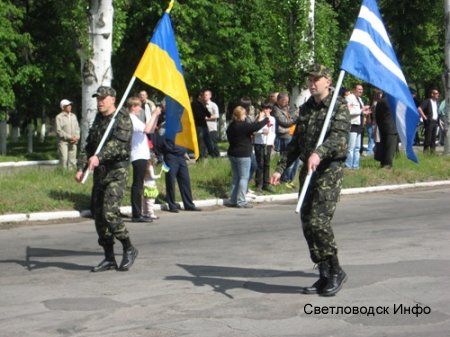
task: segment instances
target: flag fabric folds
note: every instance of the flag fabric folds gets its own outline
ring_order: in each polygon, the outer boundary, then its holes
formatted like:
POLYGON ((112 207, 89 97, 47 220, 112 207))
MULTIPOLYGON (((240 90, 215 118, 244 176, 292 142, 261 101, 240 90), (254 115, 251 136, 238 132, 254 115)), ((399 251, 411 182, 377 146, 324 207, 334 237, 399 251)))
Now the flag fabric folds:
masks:
POLYGON ((405 147, 407 156, 411 160, 417 162, 417 158, 413 150, 414 139, 419 119, 418 111, 390 41, 375 0, 364 0, 350 40, 345 51, 341 68, 347 72, 364 81, 369 83, 383 91, 387 97, 396 125, 402 143, 405 147))
POLYGON ((184 147, 193 151, 196 159, 199 155, 197 136, 190 101, 186 86, 172 26, 169 13, 165 12, 157 26, 153 35, 135 71, 134 75, 142 81, 166 94, 166 104, 165 110, 166 118, 166 124, 165 137, 171 140, 177 145, 184 147))

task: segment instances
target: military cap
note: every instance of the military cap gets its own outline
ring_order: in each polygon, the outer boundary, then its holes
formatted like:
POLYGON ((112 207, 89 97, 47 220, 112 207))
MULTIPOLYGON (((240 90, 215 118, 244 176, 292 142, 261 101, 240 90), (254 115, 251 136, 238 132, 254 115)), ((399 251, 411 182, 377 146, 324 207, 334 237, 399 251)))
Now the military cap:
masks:
POLYGON ((93 97, 104 97, 109 96, 116 97, 116 92, 112 87, 104 86, 100 86, 97 90, 92 96, 93 97))
POLYGON ((323 77, 327 77, 325 78, 331 79, 331 73, 329 69, 323 65, 319 64, 316 64, 312 65, 307 74, 318 78, 323 77))

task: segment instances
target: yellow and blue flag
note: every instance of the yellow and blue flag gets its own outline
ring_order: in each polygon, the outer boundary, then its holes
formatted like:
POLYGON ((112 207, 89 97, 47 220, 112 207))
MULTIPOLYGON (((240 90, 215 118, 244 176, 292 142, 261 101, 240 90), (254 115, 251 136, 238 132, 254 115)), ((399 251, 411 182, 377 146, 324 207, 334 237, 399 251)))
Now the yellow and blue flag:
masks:
POLYGON ((165 111, 166 117, 166 126, 165 137, 178 145, 193 151, 196 159, 199 155, 197 136, 189 97, 184 79, 184 75, 179 56, 173 29, 168 11, 166 11, 158 24, 152 37, 140 61, 134 74, 137 78, 167 95, 165 111))

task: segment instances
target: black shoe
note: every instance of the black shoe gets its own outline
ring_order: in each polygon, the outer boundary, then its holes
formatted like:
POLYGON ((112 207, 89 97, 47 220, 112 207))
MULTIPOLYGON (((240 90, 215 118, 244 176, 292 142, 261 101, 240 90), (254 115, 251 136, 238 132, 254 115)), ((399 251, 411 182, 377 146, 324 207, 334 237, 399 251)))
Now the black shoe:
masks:
POLYGON ((324 296, 334 296, 342 288, 343 284, 347 279, 347 275, 342 269, 339 264, 337 256, 333 256, 329 258, 329 264, 330 266, 329 271, 329 275, 327 283, 319 294, 319 295, 324 296))
POLYGON ((169 208, 168 211, 174 213, 179 213, 179 210, 176 208, 169 208))
POLYGON ((319 278, 312 286, 303 288, 302 293, 305 294, 317 294, 321 293, 328 282, 329 272, 329 265, 328 261, 323 261, 318 264, 320 277, 319 278))
POLYGON ((189 211, 199 211, 197 212, 202 211, 202 209, 197 207, 192 207, 194 208, 187 208, 184 210, 189 211))
POLYGON ((153 220, 149 217, 145 217, 141 216, 139 217, 133 217, 131 221, 135 223, 144 223, 153 222, 153 220))
POLYGON ((117 269, 117 264, 115 260, 107 260, 105 259, 96 266, 91 269, 91 272, 100 272, 109 270, 113 269, 117 269))
POLYGON ((319 293, 319 295, 324 296, 333 296, 339 291, 340 291, 343 285, 347 280, 347 276, 345 272, 341 269, 337 274, 331 274, 326 285, 325 286, 319 293))
POLYGON ((132 246, 126 250, 123 254, 123 258, 120 266, 118 269, 118 271, 128 271, 129 269, 133 264, 138 254, 138 250, 134 247, 132 246))

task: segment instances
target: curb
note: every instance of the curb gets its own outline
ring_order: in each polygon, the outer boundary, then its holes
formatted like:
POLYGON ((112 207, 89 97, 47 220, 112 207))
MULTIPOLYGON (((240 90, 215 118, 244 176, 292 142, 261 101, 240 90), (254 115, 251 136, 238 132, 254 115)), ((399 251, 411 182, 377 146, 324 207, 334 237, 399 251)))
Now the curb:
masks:
MULTIPOLYGON (((64 219, 73 219, 91 216, 89 210, 84 210, 82 211, 66 211, 48 212, 28 213, 0 215, 0 223, 26 222, 29 221, 42 221, 64 219)), ((369 187, 343 189, 341 193, 343 195, 355 195, 365 193, 371 193, 396 190, 408 189, 426 187, 430 187, 450 185, 450 180, 443 180, 445 181, 422 182, 418 183, 394 185, 389 185, 369 187)), ((298 197, 298 193, 288 193, 290 194, 270 195, 266 195, 258 196, 251 201, 257 203, 296 200, 298 197)), ((206 207, 223 206, 224 202, 224 199, 209 199, 195 201, 196 206, 201 207, 206 207)), ((131 206, 125 206, 120 208, 120 211, 124 214, 131 214, 131 206)), ((154 206, 157 211, 168 209, 166 205, 158 204, 154 206)))
POLYGON ((6 168, 23 167, 27 166, 44 165, 57 165, 59 162, 59 160, 42 160, 40 161, 31 161, 11 162, 4 162, 0 163, 0 168, 6 168))

